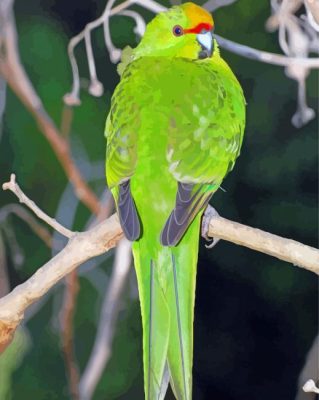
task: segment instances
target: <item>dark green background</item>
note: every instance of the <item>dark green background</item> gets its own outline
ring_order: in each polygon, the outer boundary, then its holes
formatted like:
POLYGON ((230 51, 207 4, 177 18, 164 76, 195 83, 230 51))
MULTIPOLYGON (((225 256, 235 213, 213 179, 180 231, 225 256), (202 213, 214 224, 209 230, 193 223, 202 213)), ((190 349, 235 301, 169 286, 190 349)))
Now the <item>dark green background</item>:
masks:
MULTIPOLYGON (((243 400, 294 399, 298 376, 317 330, 317 280, 314 274, 262 254, 221 241, 212 251, 200 245, 195 316, 194 399, 243 400)), ((226 192, 219 191, 211 202, 223 216, 313 246, 317 246, 318 140, 318 118, 301 129, 294 129, 290 120, 296 108, 297 84, 286 77, 282 68, 253 61, 222 51, 243 86, 247 102, 247 128, 241 155, 233 172, 223 183, 226 192)), ((16 0, 15 9, 22 61, 46 108, 59 127, 63 108, 62 97, 71 88, 71 72, 66 50, 69 39, 100 14, 105 1, 16 0)), ((15 172, 22 188, 46 212, 54 216, 68 181, 52 150, 29 114, 9 89, 0 148, 0 183, 7 181, 11 172, 15 172)), ((26 324, 29 335, 29 343, 21 362, 14 371, 10 399, 61 400, 70 398, 60 346, 58 317, 64 286, 60 284, 46 296, 39 310, 26 324)), ((104 188, 104 125, 110 102, 110 97, 119 79, 103 43, 101 28, 92 37, 99 76, 105 87, 105 94, 98 100, 81 91, 82 105, 75 109, 71 138, 74 158, 99 196, 104 188), (89 163, 96 163, 97 176, 90 176, 89 163)), ((143 399, 141 332, 139 306, 134 289, 134 271, 124 299, 112 351, 112 357, 96 390, 94 399, 143 399)), ((214 15, 217 33, 225 37, 259 49, 280 53, 276 34, 267 33, 263 27, 271 9, 267 0, 240 0, 230 6, 220 9, 214 15)), ((81 286, 75 320, 75 340, 76 354, 81 370, 86 365, 94 338, 103 289, 99 291, 89 278, 92 271, 89 266, 81 270, 81 286)), ((24 263, 19 267, 15 266, 12 255, 7 246, 7 260, 12 287, 24 281, 51 257, 51 253, 23 222, 12 216, 10 222, 24 255, 24 263)), ((111 21, 112 40, 120 48, 138 43, 133 31, 134 21, 124 17, 114 17, 111 21)), ((90 212, 71 198, 70 208, 76 207, 75 219, 69 227, 78 230, 84 229, 90 212)), ((309 105, 316 109, 318 75, 312 71, 307 82, 309 105)), ((88 77, 84 46, 82 43, 76 51, 82 77, 88 77)), ((111 273, 112 257, 100 258, 97 268, 107 277, 111 273)), ((0 192, 0 206, 17 200, 10 193, 0 192)), ((147 22, 153 16, 143 10, 147 22)))

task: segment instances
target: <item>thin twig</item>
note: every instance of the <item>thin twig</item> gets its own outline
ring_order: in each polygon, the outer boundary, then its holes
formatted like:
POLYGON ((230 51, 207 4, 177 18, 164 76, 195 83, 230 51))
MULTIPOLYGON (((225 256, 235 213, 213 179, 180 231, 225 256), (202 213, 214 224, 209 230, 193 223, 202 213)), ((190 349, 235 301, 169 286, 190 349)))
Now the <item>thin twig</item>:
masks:
MULTIPOLYGON (((73 81, 71 92, 65 95, 64 98, 65 103, 69 105, 79 105, 80 103, 79 95, 80 87, 80 83, 79 72, 77 62, 74 54, 74 50, 77 45, 89 35, 90 35, 93 30, 105 23, 111 16, 119 14, 133 4, 139 5, 155 13, 157 13, 167 9, 153 0, 127 0, 109 10, 108 1, 101 16, 86 25, 83 31, 82 31, 71 39, 68 46, 68 53, 72 69, 73 81)), ((109 50, 114 50, 111 55, 114 60, 118 59, 115 49, 109 39, 108 35, 106 34, 107 40, 106 44, 109 50)), ((89 66, 94 61, 93 58, 88 59, 89 66)), ((90 56, 90 52, 86 55, 90 56)), ((92 82, 90 86, 91 88, 92 82)))
POLYGON ((100 315, 94 346, 80 381, 79 390, 81 400, 90 400, 99 381, 107 363, 111 356, 112 343, 115 331, 115 328, 120 307, 120 301, 128 276, 131 263, 131 243, 125 239, 122 239, 117 246, 113 270, 110 282, 106 292, 100 315))
POLYGON ((281 66, 286 66, 295 64, 311 69, 315 69, 319 68, 319 58, 286 57, 286 56, 268 52, 259 50, 243 45, 237 43, 227 39, 226 39, 216 34, 214 36, 221 47, 231 52, 247 58, 270 64, 281 66))
POLYGON ((68 229, 64 227, 54 219, 50 217, 46 214, 31 200, 23 193, 19 186, 16 182, 15 178, 15 174, 11 174, 10 181, 3 184, 2 186, 3 190, 9 190, 13 192, 18 198, 20 202, 25 204, 41 219, 53 228, 64 236, 70 238, 74 236, 74 232, 73 232, 68 229))

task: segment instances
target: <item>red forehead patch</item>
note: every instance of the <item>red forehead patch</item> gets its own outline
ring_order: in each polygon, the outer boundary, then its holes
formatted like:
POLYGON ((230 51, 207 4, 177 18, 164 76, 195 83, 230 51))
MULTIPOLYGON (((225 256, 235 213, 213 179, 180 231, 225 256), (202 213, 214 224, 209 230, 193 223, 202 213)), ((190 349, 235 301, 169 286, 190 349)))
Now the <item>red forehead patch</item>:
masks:
POLYGON ((213 29, 213 26, 207 23, 201 23, 196 26, 196 27, 189 29, 184 29, 184 33, 191 33, 198 34, 202 32, 202 30, 204 30, 209 31, 213 29))

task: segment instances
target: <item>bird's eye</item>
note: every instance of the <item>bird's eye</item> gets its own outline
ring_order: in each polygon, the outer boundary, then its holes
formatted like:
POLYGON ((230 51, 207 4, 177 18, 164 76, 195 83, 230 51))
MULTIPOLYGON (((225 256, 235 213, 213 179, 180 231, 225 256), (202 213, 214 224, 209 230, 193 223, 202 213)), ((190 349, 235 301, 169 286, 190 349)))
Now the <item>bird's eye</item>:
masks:
POLYGON ((184 32, 182 27, 178 25, 177 25, 175 26, 174 26, 173 30, 173 34, 176 36, 182 36, 184 32))

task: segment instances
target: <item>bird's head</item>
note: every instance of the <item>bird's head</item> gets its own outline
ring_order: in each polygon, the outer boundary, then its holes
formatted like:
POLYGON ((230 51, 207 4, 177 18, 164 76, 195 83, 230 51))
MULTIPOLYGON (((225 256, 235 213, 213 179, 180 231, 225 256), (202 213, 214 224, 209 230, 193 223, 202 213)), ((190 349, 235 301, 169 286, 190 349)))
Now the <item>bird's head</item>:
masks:
POLYGON ((146 31, 142 39, 135 51, 136 56, 152 56, 183 57, 193 59, 203 59, 212 56, 214 49, 213 33, 214 25, 212 15, 202 8, 189 2, 182 5, 173 7, 167 11, 159 14, 147 25, 146 31))

